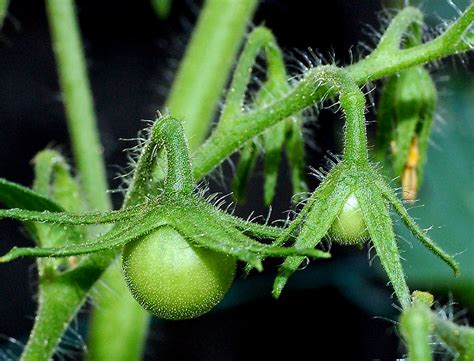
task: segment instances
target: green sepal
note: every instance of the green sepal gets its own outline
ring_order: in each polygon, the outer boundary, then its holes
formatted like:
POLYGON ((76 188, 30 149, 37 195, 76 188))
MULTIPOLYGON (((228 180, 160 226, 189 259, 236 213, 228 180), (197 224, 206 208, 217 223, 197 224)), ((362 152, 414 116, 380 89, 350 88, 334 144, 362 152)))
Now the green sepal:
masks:
POLYGON ((260 224, 247 220, 245 220, 239 217, 228 214, 222 211, 218 211, 220 212, 219 217, 224 221, 229 223, 233 225, 244 233, 254 238, 269 239, 276 239, 283 236, 287 234, 287 230, 285 228, 260 224))
MULTIPOLYGON (((264 156, 264 205, 269 206, 272 202, 275 194, 283 149, 286 139, 286 120, 285 120, 267 129, 261 136, 264 156)), ((265 84, 260 88, 255 98, 253 105, 254 109, 263 108, 270 104, 277 98, 289 90, 289 86, 287 83, 284 65, 282 65, 282 68, 275 72, 275 66, 273 73, 269 71, 269 78, 265 84)))
MULTIPOLYGON (((326 178, 320 185, 313 194, 307 205, 308 209, 302 228, 293 246, 295 248, 305 248, 309 247, 314 248, 322 239, 327 233, 343 206, 345 201, 351 192, 350 188, 344 181, 340 182, 339 172, 336 170, 332 176, 326 178)), ((290 276, 295 272, 304 260, 304 257, 288 257, 279 269, 273 287, 273 296, 278 299, 290 276)))
POLYGON ((147 209, 148 205, 144 205, 136 206, 117 211, 97 212, 78 214, 70 213, 66 212, 32 211, 25 209, 12 208, 10 209, 0 209, 0 218, 8 218, 28 222, 38 222, 51 224, 72 225, 93 225, 118 222, 127 220, 142 214, 147 209))
POLYGON ((422 230, 410 216, 403 205, 399 200, 394 191, 383 181, 381 176, 377 181, 377 186, 383 195, 390 203, 410 231, 425 247, 442 260, 451 268, 455 276, 459 275, 460 271, 458 263, 454 259, 454 258, 441 249, 434 241, 429 238, 424 230, 422 230))
POLYGON ((364 217, 371 240, 382 265, 391 283, 397 297, 403 308, 409 306, 410 302, 410 294, 400 260, 400 253, 396 242, 392 224, 387 205, 378 189, 373 185, 366 184, 364 187, 357 187, 355 194, 364 217))
POLYGON ((59 247, 51 247, 19 248, 15 247, 9 251, 6 255, 0 257, 0 262, 8 262, 20 257, 59 257, 72 256, 102 251, 115 248, 133 240, 141 237, 151 232, 155 229, 166 224, 162 213, 155 209, 145 214, 135 218, 131 218, 127 224, 121 223, 117 225, 110 231, 100 236, 93 240, 76 244, 68 244, 68 242, 63 242, 67 246, 59 247))
POLYGON ((37 153, 33 161, 35 170, 35 179, 32 188, 39 193, 51 199, 62 206, 67 212, 80 212, 84 209, 81 198, 79 184, 71 174, 70 167, 62 155, 58 152, 52 149, 46 149, 37 153))
POLYGON ((256 144, 252 141, 245 144, 242 148, 240 152, 240 156, 234 177, 232 181, 232 193, 235 200, 239 203, 244 203, 246 198, 246 189, 256 164, 258 157, 259 153, 256 144))
POLYGON ((192 204, 187 202, 185 207, 176 207, 172 214, 172 220, 173 226, 192 242, 225 254, 230 254, 238 259, 248 263, 259 270, 263 269, 261 262, 261 257, 282 257, 299 255, 317 258, 330 258, 329 253, 324 252, 310 248, 302 248, 298 249, 291 247, 280 247, 258 242, 248 237, 240 230, 233 225, 226 222, 221 217, 220 212, 213 207, 199 200, 195 200, 192 204))
POLYGON ((303 119, 299 116, 295 116, 286 120, 287 126, 287 132, 285 150, 286 148, 286 155, 291 175, 292 188, 292 192, 294 196, 292 199, 293 203, 297 204, 304 196, 308 189, 306 184, 305 161, 305 143, 302 130, 303 126, 303 119))
POLYGON ((263 138, 264 158, 264 203, 267 207, 272 203, 276 190, 278 177, 286 133, 286 120, 271 127, 263 133, 262 138, 263 138))
MULTIPOLYGON (((69 165, 60 153, 52 149, 46 149, 38 153, 33 160, 34 165, 35 177, 33 185, 33 189, 44 196, 56 202, 68 212, 81 212, 83 207, 78 184, 71 174, 69 165)), ((38 246, 45 247, 61 247, 66 239, 71 244, 78 243, 87 238, 86 229, 82 227, 68 225, 62 226, 39 223, 35 223, 35 239, 38 246)), ((48 261, 50 266, 57 268, 60 266, 67 266, 66 260, 55 260, 53 261, 48 261)))

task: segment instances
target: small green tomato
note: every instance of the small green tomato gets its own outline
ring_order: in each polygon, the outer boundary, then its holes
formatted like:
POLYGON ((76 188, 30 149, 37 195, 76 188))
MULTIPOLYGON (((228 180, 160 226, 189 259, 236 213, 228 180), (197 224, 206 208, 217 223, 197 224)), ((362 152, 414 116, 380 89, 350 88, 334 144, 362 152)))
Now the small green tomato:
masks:
POLYGON ((183 236, 170 226, 164 226, 141 239, 127 244, 122 253, 122 267, 125 280, 134 298, 148 311, 161 318, 175 320, 194 318, 207 312, 220 302, 231 285, 235 274, 236 262, 233 258, 211 250, 192 246, 185 240, 183 236))
POLYGON ((355 245, 362 246, 364 242, 370 237, 360 208, 356 197, 352 193, 346 201, 340 213, 330 228, 329 233, 330 238, 336 242, 345 245, 355 245))

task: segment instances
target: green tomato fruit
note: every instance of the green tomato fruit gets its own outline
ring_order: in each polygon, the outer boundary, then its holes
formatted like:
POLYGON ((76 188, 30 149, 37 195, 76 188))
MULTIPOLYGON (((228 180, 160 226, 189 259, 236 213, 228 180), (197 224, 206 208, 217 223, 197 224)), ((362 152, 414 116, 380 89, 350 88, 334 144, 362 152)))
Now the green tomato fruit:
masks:
POLYGON ((369 237, 369 234, 357 199, 352 193, 346 201, 340 213, 330 228, 329 233, 330 238, 337 243, 348 245, 357 245, 361 246, 369 237))
POLYGON ((175 320, 194 318, 207 312, 220 302, 231 285, 235 274, 236 262, 232 257, 204 248, 193 247, 173 227, 165 226, 138 240, 128 243, 124 248, 122 254, 122 267, 125 280, 134 298, 148 311, 161 318, 175 320))

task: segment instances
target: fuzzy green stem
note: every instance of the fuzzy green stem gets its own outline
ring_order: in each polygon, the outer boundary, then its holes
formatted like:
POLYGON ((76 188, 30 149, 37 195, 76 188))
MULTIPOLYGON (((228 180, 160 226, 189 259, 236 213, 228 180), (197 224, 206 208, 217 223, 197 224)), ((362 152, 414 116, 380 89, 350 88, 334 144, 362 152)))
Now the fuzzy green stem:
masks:
POLYGON ((456 360, 461 361, 468 361, 474 359, 474 329, 470 327, 457 325, 449 320, 442 318, 434 314, 432 316, 432 321, 434 325, 434 330, 437 336, 451 349, 457 353, 457 357, 456 360))
POLYGON ((413 306, 406 308, 403 312, 400 318, 400 330, 407 345, 408 353, 408 359, 411 361, 432 361, 432 351, 430 345, 430 335, 432 330, 432 326, 430 312, 425 305, 413 305, 413 306))
POLYGON ((86 294, 85 290, 81 289, 77 284, 68 282, 62 283, 56 281, 42 280, 40 283, 40 288, 38 300, 38 309, 35 323, 28 342, 21 356, 21 361, 43 361, 50 360, 58 344, 58 339, 67 328, 71 319, 79 309, 86 294))
MULTIPOLYGON (((320 67, 310 70, 291 92, 267 107, 243 114, 234 120, 235 126, 231 129, 218 127, 194 155, 194 175, 196 179, 200 179, 221 163, 225 159, 243 144, 278 122, 320 101, 329 95, 334 94, 327 87, 321 86, 320 67)), ((375 56, 369 55, 359 62, 345 68, 353 80, 359 85, 391 75, 413 66, 422 64, 461 52, 466 51, 466 44, 459 40, 474 19, 474 5, 470 5, 460 18, 447 30, 452 44, 447 45, 444 34, 433 40, 418 46, 384 53, 380 53, 375 56)))
POLYGON ((229 74, 231 67, 247 25, 257 5, 258 0, 207 0, 202 11, 171 91, 167 104, 168 109, 174 117, 184 120, 186 134, 189 140, 190 148, 194 149, 201 143, 206 135, 224 86, 229 74))
POLYGON ((376 54, 380 53, 393 51, 399 49, 402 37, 405 34, 408 27, 413 24, 418 24, 422 23, 423 15, 419 9, 411 7, 407 7, 399 12, 393 20, 385 31, 377 47, 372 54, 376 54))
POLYGON ((61 88, 63 93, 66 113, 74 154, 86 198, 90 207, 99 210, 107 210, 111 208, 110 198, 106 192, 108 188, 104 163, 102 157, 102 149, 98 135, 90 86, 87 74, 84 54, 73 0, 46 0, 46 6, 61 88))
MULTIPOLYGON (((67 120, 73 146, 73 151, 79 172, 84 193, 90 207, 99 210, 108 210, 111 206, 110 199, 106 192, 107 188, 106 173, 101 151, 89 82, 87 75, 78 22, 76 16, 73 0, 46 0, 46 6, 55 56, 57 64, 60 85, 63 93, 67 120)), ((86 295, 86 291, 78 291, 74 284, 63 284, 56 279, 47 289, 41 285, 38 312, 33 330, 21 358, 22 361, 35 360, 46 360, 50 358, 61 336, 75 312, 80 306, 86 295)))
POLYGON ((244 107, 245 94, 250 80, 252 68, 259 53, 264 49, 268 65, 268 73, 267 78, 274 82, 278 82, 286 84, 287 80, 285 65, 280 51, 276 44, 276 40, 271 32, 267 29, 263 27, 258 27, 252 31, 248 38, 238 63, 231 83, 228 92, 224 108, 219 121, 219 126, 225 126, 228 122, 231 127, 235 119, 242 111, 244 107))

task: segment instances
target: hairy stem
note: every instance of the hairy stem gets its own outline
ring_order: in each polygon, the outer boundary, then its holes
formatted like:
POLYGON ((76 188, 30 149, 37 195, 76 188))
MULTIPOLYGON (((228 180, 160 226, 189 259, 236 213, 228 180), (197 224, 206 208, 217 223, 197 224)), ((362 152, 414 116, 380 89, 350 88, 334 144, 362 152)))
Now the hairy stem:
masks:
MULTIPOLYGON (((286 118, 322 100, 333 92, 325 86, 321 86, 320 66, 309 71, 290 93, 265 108, 242 114, 234 120, 235 126, 230 129, 226 127, 218 127, 194 155, 194 177, 199 179, 206 175, 243 144, 273 125, 286 118)), ((470 5, 460 18, 447 30, 448 38, 452 43, 447 44, 444 34, 435 39, 421 45, 410 48, 380 53, 375 56, 371 54, 357 63, 345 68, 353 80, 359 85, 391 75, 413 66, 422 64, 461 52, 466 51, 466 44, 460 40, 474 19, 474 5, 470 5)))
POLYGON ((430 335, 432 331, 432 327, 430 311, 423 305, 415 305, 406 308, 403 312, 400 318, 400 330, 406 343, 408 351, 408 359, 411 361, 432 361, 432 350, 430 344, 430 335))

